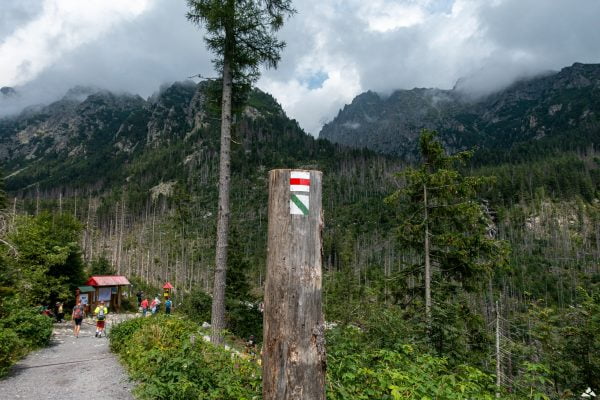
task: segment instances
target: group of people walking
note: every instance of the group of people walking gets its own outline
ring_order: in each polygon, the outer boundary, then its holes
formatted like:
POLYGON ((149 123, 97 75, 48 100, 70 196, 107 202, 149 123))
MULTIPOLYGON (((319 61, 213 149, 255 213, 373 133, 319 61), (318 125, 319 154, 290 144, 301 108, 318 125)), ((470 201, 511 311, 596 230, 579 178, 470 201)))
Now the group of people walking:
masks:
MULTIPOLYGON (((101 337, 103 333, 106 337, 105 328, 106 317, 108 313, 108 309, 105 304, 103 300, 98 305, 94 310, 93 314, 96 318, 96 328, 95 337, 101 337)), ((85 316, 85 308, 78 299, 73 309, 72 314, 74 336, 78 338, 80 333, 81 325, 85 316)))
MULTIPOLYGON (((106 317, 108 313, 108 309, 104 301, 101 301, 91 314, 96 318, 96 337, 106 336, 105 331, 105 325, 106 317)), ((86 306, 82 304, 78 298, 75 305, 72 310, 73 333, 76 338, 79 337, 81 326, 86 315, 86 306)), ((54 312, 51 308, 39 305, 40 313, 56 320, 57 323, 63 323, 65 314, 64 309, 64 304, 61 302, 57 302, 54 308, 54 312)))
MULTIPOLYGON (((157 296, 150 302, 147 296, 140 302, 139 306, 144 317, 147 315, 148 311, 153 315, 157 314, 160 310, 161 302, 158 296, 157 296)), ((170 297, 165 297, 165 314, 170 316, 171 312, 173 303, 170 299, 170 297)))
MULTIPOLYGON (((105 330, 106 320, 109 311, 104 301, 100 301, 95 309, 91 313, 91 309, 87 308, 90 312, 86 314, 86 307, 78 298, 75 305, 72 310, 73 331, 74 337, 79 338, 82 323, 87 314, 95 317, 96 325, 95 337, 99 337, 106 336, 105 330)), ((143 292, 138 292, 138 305, 144 317, 150 312, 154 315, 160 312, 162 302, 158 295, 150 302, 148 297, 143 297, 143 292)), ((57 302, 55 308, 55 313, 46 307, 40 306, 41 313, 51 317, 55 317, 57 322, 62 322, 64 318, 63 302, 57 302)), ((166 315, 170 315, 173 307, 173 303, 169 296, 165 294, 164 309, 166 315)))

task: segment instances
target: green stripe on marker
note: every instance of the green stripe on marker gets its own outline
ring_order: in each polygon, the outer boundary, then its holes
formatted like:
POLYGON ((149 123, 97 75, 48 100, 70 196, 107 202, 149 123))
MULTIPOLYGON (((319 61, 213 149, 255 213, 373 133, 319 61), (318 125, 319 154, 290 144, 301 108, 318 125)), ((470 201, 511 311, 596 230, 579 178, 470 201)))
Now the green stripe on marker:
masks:
POLYGON ((308 209, 296 195, 292 193, 291 195, 291 199, 297 207, 301 210, 304 215, 308 215, 309 211, 308 209))

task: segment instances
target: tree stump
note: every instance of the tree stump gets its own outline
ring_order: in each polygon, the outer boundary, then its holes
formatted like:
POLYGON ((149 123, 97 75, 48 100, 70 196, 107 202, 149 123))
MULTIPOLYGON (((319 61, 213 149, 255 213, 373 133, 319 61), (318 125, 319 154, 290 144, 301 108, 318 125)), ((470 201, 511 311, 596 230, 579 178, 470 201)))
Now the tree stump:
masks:
POLYGON ((269 171, 269 211, 268 234, 267 275, 265 287, 263 346, 263 400, 293 400, 324 400, 326 359, 322 305, 322 239, 323 217, 321 205, 322 201, 322 173, 318 171, 302 171, 282 169, 269 171))

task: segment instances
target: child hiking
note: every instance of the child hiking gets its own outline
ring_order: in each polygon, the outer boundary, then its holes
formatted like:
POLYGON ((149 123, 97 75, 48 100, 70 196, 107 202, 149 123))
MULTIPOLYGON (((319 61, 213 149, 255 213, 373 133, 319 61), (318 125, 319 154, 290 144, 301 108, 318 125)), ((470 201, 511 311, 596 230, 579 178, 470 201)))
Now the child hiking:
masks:
POLYGON ((57 302, 56 305, 56 322, 59 323, 63 321, 64 315, 63 303, 61 302, 57 302))
MULTIPOLYGON (((102 333, 104 332, 105 326, 106 315, 108 314, 108 310, 106 306, 104 305, 104 301, 101 301, 94 311, 94 315, 95 314, 97 319, 96 328, 96 332, 95 337, 101 337, 102 333)), ((106 337, 106 332, 105 335, 106 337)))

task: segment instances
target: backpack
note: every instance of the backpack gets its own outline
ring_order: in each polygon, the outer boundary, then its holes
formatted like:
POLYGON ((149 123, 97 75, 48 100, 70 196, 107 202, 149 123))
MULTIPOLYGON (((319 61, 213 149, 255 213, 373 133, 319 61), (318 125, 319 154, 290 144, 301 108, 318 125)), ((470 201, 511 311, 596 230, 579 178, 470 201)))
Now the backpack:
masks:
POLYGON ((73 310, 73 316, 72 314, 73 319, 78 319, 83 318, 83 313, 82 306, 75 306, 75 307, 73 310))
POLYGON ((99 313, 98 313, 97 317, 98 321, 102 321, 105 320, 105 310, 104 312, 105 307, 100 307, 99 313))
POLYGON ((165 303, 165 307, 168 309, 170 309, 172 305, 172 304, 171 300, 167 300, 165 303))

